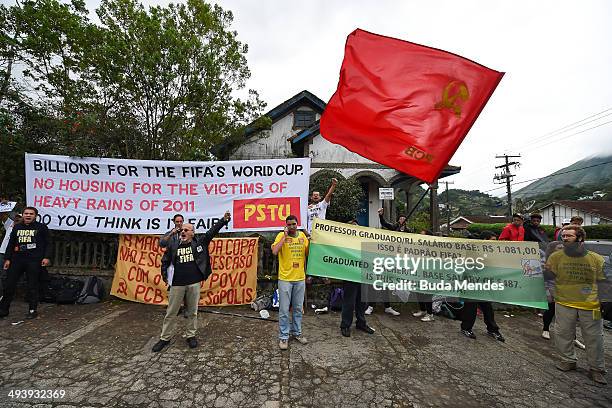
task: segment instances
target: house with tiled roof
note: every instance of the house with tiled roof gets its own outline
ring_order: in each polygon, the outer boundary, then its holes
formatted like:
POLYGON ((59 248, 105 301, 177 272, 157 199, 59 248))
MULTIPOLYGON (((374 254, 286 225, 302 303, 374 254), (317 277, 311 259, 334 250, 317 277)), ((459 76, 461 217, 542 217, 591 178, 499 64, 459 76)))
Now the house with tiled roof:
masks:
MULTIPOLYGON (((452 231, 457 231, 466 230, 469 225, 478 223, 479 224, 488 224, 507 223, 511 222, 511 218, 507 216, 503 215, 498 216, 494 215, 466 215, 464 216, 460 216, 456 218, 450 222, 450 226, 452 231)), ((446 223, 441 226, 441 230, 446 230, 446 223)))
MULTIPOLYGON (((358 219, 359 225, 380 227, 377 209, 383 206, 390 219, 394 219, 396 210, 391 200, 380 200, 378 188, 383 187, 394 187, 396 198, 400 191, 408 192, 412 186, 423 184, 421 180, 365 158, 325 139, 320 135, 319 122, 326 105, 320 98, 305 89, 264 114, 271 119, 272 124, 269 129, 261 129, 254 126, 247 127, 244 138, 238 142, 221 144, 215 148, 215 155, 221 160, 271 159, 276 158, 311 157, 311 178, 316 177, 318 172, 324 169, 333 170, 338 176, 339 180, 351 178, 359 182, 365 194, 358 219)), ((441 178, 459 173, 461 168, 448 165, 439 177, 441 178)), ((437 209, 437 201, 430 206, 437 209)))
POLYGON ((612 201, 578 200, 557 200, 539 209, 539 212, 543 215, 542 224, 560 226, 564 219, 569 219, 573 216, 581 216, 584 220, 583 226, 586 226, 612 223, 612 201))

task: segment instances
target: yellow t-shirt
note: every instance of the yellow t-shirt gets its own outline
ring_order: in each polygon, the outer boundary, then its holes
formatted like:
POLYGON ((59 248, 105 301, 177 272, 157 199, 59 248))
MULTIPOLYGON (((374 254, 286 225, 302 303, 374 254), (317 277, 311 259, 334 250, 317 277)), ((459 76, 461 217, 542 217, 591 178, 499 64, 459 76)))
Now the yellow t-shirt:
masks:
MULTIPOLYGON (((305 263, 307 251, 309 246, 309 242, 304 232, 298 231, 298 236, 294 237, 288 236, 282 246, 278 254, 279 273, 278 278, 279 280, 288 281, 299 281, 305 279, 305 263)), ((275 246, 282 238, 285 232, 280 232, 276 237, 272 246, 275 246)))
POLYGON ((586 255, 581 257, 571 257, 565 254, 562 249, 550 255, 547 262, 547 266, 555 275, 555 301, 560 304, 569 307, 588 310, 596 310, 600 308, 598 293, 597 281, 605 279, 603 272, 604 259, 599 255, 589 250, 586 255))

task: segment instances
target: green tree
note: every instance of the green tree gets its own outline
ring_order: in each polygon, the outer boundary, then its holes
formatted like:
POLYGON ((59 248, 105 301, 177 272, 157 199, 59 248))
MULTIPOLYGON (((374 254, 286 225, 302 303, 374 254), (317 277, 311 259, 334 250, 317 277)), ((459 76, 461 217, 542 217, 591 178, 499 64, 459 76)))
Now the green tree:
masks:
POLYGON ((146 8, 136 0, 104 0, 97 11, 101 24, 92 23, 83 0, 23 0, 11 6, 0 5, 0 144, 5 160, 0 172, 0 186, 3 194, 23 194, 23 152, 84 156, 171 160, 207 160, 211 158, 210 148, 224 138, 239 136, 245 125, 260 115, 264 105, 255 91, 249 90, 245 98, 236 97, 236 92, 244 89, 250 74, 246 59, 247 46, 239 41, 236 32, 230 29, 233 17, 230 12, 201 0, 190 0, 186 3, 146 8))
POLYGON ((224 138, 232 136, 246 124, 259 115, 264 106, 256 91, 250 90, 247 98, 243 100, 234 96, 236 91, 243 88, 250 75, 246 59, 247 45, 238 41, 236 32, 229 29, 233 19, 232 13, 202 0, 189 0, 184 4, 171 4, 166 7, 156 6, 147 9, 136 0, 104 0, 97 12, 103 27, 103 40, 91 49, 89 64, 93 69, 89 77, 98 85, 99 93, 98 100, 104 101, 105 114, 111 119, 117 116, 127 119, 137 127, 130 143, 123 146, 122 153, 130 157, 148 159, 210 159, 209 149, 224 138))
POLYGON ((320 170, 311 177, 310 181, 309 192, 315 191, 319 191, 323 198, 330 187, 332 178, 338 178, 338 184, 326 214, 326 219, 343 222, 348 222, 357 216, 360 203, 363 198, 363 191, 360 184, 355 179, 346 179, 337 172, 330 170, 320 170))

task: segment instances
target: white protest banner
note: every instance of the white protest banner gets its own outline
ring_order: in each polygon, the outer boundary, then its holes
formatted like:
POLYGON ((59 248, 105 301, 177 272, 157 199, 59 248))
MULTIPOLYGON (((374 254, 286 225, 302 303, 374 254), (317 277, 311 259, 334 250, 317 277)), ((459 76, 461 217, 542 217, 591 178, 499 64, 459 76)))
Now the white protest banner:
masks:
POLYGON ((305 228, 310 168, 310 159, 281 159, 252 161, 191 162, 134 160, 25 154, 27 203, 39 210, 40 220, 52 229, 107 233, 136 234, 162 234, 174 227, 172 216, 179 213, 200 232, 207 230, 229 209, 233 217, 226 232, 245 231, 278 230, 285 226, 285 218, 291 214, 298 216, 298 227, 305 228))

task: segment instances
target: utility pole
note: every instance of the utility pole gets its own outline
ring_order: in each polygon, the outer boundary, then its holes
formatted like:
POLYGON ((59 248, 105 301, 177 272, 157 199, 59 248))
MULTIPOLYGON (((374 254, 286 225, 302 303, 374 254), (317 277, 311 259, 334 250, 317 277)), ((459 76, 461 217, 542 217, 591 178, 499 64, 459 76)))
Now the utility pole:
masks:
POLYGON ((447 236, 451 235, 450 234, 450 218, 451 218, 449 193, 448 185, 450 184, 454 184, 454 182, 450 181, 443 181, 446 185, 446 200, 447 220, 447 236))
POLYGON ((509 158, 520 158, 520 155, 497 155, 496 158, 500 158, 505 159, 505 164, 500 165, 495 167, 497 169, 505 169, 505 172, 498 174, 494 175, 494 182, 497 184, 502 184, 505 182, 507 188, 508 206, 508 217, 512 217, 513 212, 512 209, 511 184, 511 181, 515 174, 511 174, 510 170, 510 166, 519 167, 520 163, 516 161, 509 162, 509 158))

